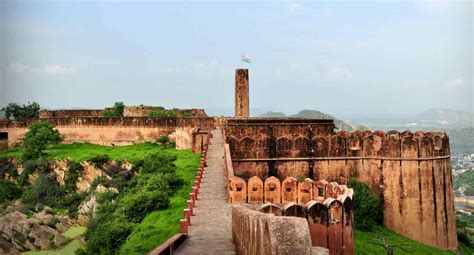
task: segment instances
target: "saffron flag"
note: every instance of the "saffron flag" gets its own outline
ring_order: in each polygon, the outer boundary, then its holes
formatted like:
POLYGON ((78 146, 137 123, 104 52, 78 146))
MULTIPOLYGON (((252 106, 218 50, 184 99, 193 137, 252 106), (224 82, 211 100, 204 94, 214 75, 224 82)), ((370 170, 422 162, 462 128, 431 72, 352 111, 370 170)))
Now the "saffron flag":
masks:
POLYGON ((247 57, 244 55, 242 55, 242 62, 251 63, 251 59, 247 57))

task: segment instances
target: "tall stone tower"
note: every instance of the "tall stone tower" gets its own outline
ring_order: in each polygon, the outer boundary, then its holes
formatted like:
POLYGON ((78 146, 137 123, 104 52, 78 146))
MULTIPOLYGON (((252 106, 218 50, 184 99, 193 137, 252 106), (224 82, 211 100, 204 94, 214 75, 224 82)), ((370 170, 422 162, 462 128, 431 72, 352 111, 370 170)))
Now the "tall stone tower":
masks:
POLYGON ((249 116, 249 82, 248 69, 236 69, 235 76, 235 117, 248 118, 249 116))

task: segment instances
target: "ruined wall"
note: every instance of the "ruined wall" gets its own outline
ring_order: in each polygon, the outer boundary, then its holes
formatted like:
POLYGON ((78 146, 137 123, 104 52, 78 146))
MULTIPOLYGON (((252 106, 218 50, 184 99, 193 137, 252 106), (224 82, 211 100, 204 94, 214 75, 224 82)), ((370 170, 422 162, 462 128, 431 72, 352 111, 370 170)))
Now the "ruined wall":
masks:
MULTIPOLYGON (((125 106, 123 114, 124 117, 148 117, 151 111, 159 109, 164 109, 163 107, 155 106, 125 106)), ((178 117, 208 117, 204 110, 205 109, 180 109, 174 108, 173 111, 175 111, 178 117)))
POLYGON ((407 132, 400 133, 395 131, 385 133, 381 131, 369 132, 313 132, 308 128, 292 123, 278 127, 267 125, 250 123, 246 125, 241 120, 239 126, 232 122, 226 128, 226 137, 231 151, 234 173, 238 176, 259 176, 263 178, 273 175, 283 178, 288 177, 307 177, 345 184, 349 179, 354 178, 366 183, 384 199, 384 222, 387 227, 403 235, 428 245, 446 249, 457 249, 457 243, 451 167, 450 158, 449 139, 445 133, 430 132, 426 133, 420 132, 415 133, 407 132))
MULTIPOLYGON (((120 118, 106 117, 74 117, 72 118, 63 118, 43 119, 51 122, 58 130, 63 138, 63 142, 67 143, 78 142, 87 142, 104 145, 124 145, 148 141, 152 142, 161 136, 174 134, 178 148, 192 149, 192 142, 188 143, 187 140, 192 141, 192 131, 197 127, 210 130, 213 126, 213 118, 186 118, 166 117, 158 118, 136 117, 124 117, 120 118)), ((35 122, 37 120, 0 122, 0 132, 8 132, 8 142, 10 146, 20 141, 28 130, 28 126, 35 122)))
POLYGON ((238 117, 249 118, 249 76, 248 69, 236 69, 235 76, 235 116, 238 117))
POLYGON ((100 117, 101 115, 102 110, 98 109, 80 109, 78 110, 40 110, 39 113, 39 118, 42 119, 54 118, 73 117, 100 117))

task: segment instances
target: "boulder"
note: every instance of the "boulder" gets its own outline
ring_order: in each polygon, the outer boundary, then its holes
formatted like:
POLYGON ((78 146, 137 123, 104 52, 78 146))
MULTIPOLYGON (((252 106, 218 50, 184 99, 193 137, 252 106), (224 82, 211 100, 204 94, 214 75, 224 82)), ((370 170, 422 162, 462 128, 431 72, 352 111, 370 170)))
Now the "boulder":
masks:
POLYGON ((56 233, 54 237, 54 243, 56 247, 59 247, 65 244, 69 239, 65 237, 61 234, 60 233, 56 233))
POLYGON ((54 226, 54 225, 56 222, 56 220, 54 216, 50 214, 46 214, 43 210, 42 212, 36 213, 31 217, 37 219, 41 222, 41 223, 50 226, 54 226))

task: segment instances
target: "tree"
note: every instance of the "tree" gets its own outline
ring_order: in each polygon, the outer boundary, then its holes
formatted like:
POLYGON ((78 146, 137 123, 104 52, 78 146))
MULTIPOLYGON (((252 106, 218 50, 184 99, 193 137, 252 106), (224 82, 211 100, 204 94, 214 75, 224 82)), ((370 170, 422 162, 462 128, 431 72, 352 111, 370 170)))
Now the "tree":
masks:
POLYGON ((50 122, 46 121, 37 122, 30 126, 28 131, 25 136, 24 141, 24 147, 23 160, 26 161, 32 159, 36 159, 41 157, 43 151, 47 146, 59 143, 61 139, 59 133, 50 122))
POLYGON ((125 106, 123 102, 116 102, 112 108, 106 109, 105 109, 101 112, 102 116, 107 117, 119 117, 123 116, 123 114, 125 106))
POLYGON ((5 117, 9 119, 12 117, 15 119, 20 120, 24 120, 33 118, 37 118, 39 117, 39 113, 40 107, 38 103, 34 102, 30 103, 29 101, 27 105, 24 104, 22 105, 14 103, 10 103, 5 107, 1 109, 1 110, 5 112, 5 117))
POLYGON ((54 178, 51 177, 44 174, 40 174, 31 187, 23 194, 22 201, 26 203, 34 205, 41 204, 51 206, 55 206, 57 202, 61 199, 62 194, 61 193, 61 189, 59 185, 54 178))
POLYGON ((383 222, 383 204, 381 199, 365 184, 361 182, 354 179, 351 179, 348 184, 349 187, 354 189, 354 205, 355 227, 361 230, 371 231, 376 225, 381 225, 383 222))

